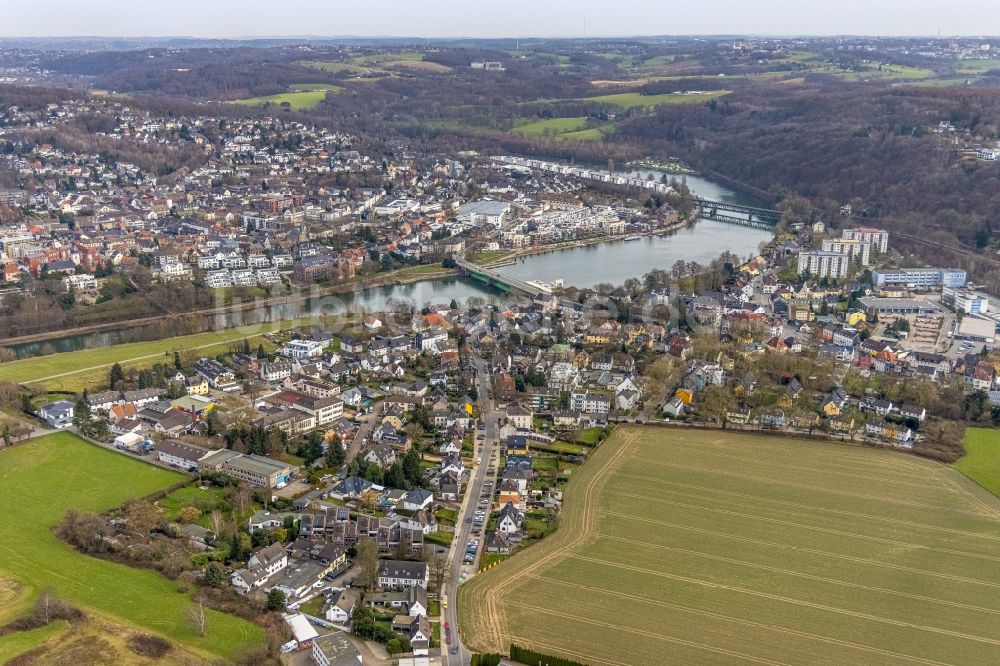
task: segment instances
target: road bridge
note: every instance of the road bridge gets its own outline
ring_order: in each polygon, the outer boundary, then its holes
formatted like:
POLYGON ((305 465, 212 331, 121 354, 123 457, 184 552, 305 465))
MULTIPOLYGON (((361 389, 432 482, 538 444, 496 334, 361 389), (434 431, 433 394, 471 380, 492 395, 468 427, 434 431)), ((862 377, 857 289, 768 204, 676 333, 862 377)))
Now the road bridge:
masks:
POLYGON ((552 290, 516 279, 478 265, 461 258, 455 257, 456 265, 464 274, 505 292, 516 292, 533 297, 539 293, 550 294, 552 290))

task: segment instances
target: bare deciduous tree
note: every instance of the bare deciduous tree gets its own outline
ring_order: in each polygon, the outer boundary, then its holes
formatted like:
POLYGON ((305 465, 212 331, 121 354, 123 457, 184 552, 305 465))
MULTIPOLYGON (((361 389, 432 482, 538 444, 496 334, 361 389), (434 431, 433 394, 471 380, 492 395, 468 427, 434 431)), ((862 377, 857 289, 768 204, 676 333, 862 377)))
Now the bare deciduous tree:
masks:
POLYGON ((199 636, 204 636, 207 624, 207 615, 204 603, 199 599, 190 604, 187 609, 187 618, 193 629, 197 632, 199 636))

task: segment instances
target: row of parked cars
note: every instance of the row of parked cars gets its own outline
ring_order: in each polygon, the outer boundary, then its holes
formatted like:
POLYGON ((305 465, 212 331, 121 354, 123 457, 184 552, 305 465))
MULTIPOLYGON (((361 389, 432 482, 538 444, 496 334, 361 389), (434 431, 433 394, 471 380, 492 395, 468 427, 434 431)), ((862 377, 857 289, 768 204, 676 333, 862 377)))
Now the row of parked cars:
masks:
POLYGON ((475 538, 469 540, 464 561, 465 564, 471 564, 474 562, 478 549, 479 544, 479 540, 475 538))

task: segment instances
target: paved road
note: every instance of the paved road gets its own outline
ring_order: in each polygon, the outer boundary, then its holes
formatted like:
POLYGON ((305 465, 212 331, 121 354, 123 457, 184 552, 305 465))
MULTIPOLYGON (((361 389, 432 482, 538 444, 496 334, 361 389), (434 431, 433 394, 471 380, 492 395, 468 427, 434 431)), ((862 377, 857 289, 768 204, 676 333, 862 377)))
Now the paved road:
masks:
POLYGON ((372 431, 376 423, 378 412, 377 406, 373 404, 369 413, 364 416, 362 422, 354 439, 347 449, 346 454, 346 463, 350 463, 359 454, 366 439, 372 431))
MULTIPOLYGON (((458 644, 458 654, 450 655, 450 646, 444 642, 444 629, 442 625, 442 663, 446 666, 466 666, 471 663, 471 653, 461 642, 458 630, 457 615, 457 594, 463 570, 467 570, 473 575, 477 565, 464 565, 463 560, 472 529, 471 523, 467 524, 465 518, 474 515, 485 481, 495 477, 495 468, 491 463, 491 456, 497 443, 498 426, 501 414, 493 410, 493 403, 488 397, 488 378, 485 365, 477 351, 475 358, 479 389, 479 409, 486 426, 485 433, 485 439, 477 454, 482 462, 475 466, 457 518, 456 533, 450 552, 450 580, 446 585, 447 609, 442 609, 443 621, 448 623, 451 628, 452 644, 458 644)), ((485 530, 480 538, 479 555, 483 552, 485 537, 485 530)))

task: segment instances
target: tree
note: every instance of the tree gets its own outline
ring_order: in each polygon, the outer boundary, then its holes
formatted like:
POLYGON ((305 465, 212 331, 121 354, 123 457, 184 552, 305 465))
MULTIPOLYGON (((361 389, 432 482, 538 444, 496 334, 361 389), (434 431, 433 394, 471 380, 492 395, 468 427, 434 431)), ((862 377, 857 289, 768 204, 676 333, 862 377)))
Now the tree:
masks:
POLYGON ((249 535, 244 532, 239 532, 231 541, 230 545, 229 560, 242 562, 248 560, 252 551, 252 543, 249 535))
POLYGON ((179 371, 182 370, 182 366, 180 354, 177 350, 174 353, 173 360, 175 369, 179 371))
POLYGON ((325 459, 325 466, 328 468, 338 470, 343 466, 346 459, 346 454, 338 436, 334 435, 332 439, 328 444, 325 459))
POLYGON ((201 511, 197 508, 193 506, 183 506, 178 512, 178 522, 187 524, 192 523, 201 516, 201 511))
POLYGON ((252 493, 251 489, 246 483, 241 483, 237 486, 232 499, 234 507, 237 511, 241 520, 249 509, 252 493))
POLYGON ((424 480, 423 471, 420 465, 420 455, 412 448, 403 456, 402 463, 402 470, 406 479, 412 487, 422 487, 424 480))
POLYGON ((85 399, 80 398, 74 406, 72 421, 75 428, 82 433, 86 433, 89 429, 91 425, 92 419, 90 408, 85 399))
POLYGON ((274 588, 268 593, 267 597, 266 606, 269 611, 280 612, 285 610, 287 601, 285 594, 281 590, 274 588))
POLYGON ((220 588, 226 583, 226 577, 224 572, 219 564, 211 561, 206 568, 204 574, 204 583, 209 586, 215 588, 220 588))
POLYGON ((112 390, 118 388, 120 384, 124 382, 125 378, 124 372, 120 364, 116 362, 112 366, 109 372, 109 386, 112 390))
POLYGON ((148 536, 160 521, 160 517, 158 509, 150 502, 146 500, 137 500, 128 504, 125 509, 125 516, 127 523, 132 531, 140 535, 148 536))
POLYGON ((383 480, 383 475, 381 467, 376 463, 373 462, 368 464, 364 471, 364 478, 369 481, 375 484, 381 485, 383 480))
POLYGON ((412 487, 408 481, 400 461, 396 460, 386 472, 384 476, 384 481, 385 485, 395 488, 408 489, 412 487))
POLYGON ((304 461, 307 466, 324 455, 323 454, 322 446, 323 442, 323 437, 321 433, 315 431, 308 434, 301 442, 298 448, 297 453, 304 461))
POLYGON ((355 559, 360 571, 358 577, 358 581, 369 593, 377 586, 379 565, 377 546, 376 542, 370 538, 364 538, 359 540, 356 546, 357 554, 355 559))
POLYGON ((209 521, 212 531, 216 538, 220 536, 225 525, 224 517, 221 511, 216 509, 210 513, 209 521))
POLYGON ((204 636, 206 630, 207 620, 207 614, 203 603, 200 599, 188 605, 187 612, 187 618, 194 631, 200 636, 204 636))
POLYGON ((439 553, 435 547, 429 545, 424 547, 423 558, 427 564, 430 581, 439 597, 443 596, 444 587, 450 578, 451 571, 448 565, 447 552, 439 553))
POLYGON ((221 419, 216 409, 209 409, 205 420, 206 434, 213 436, 219 433, 222 429, 221 419))

